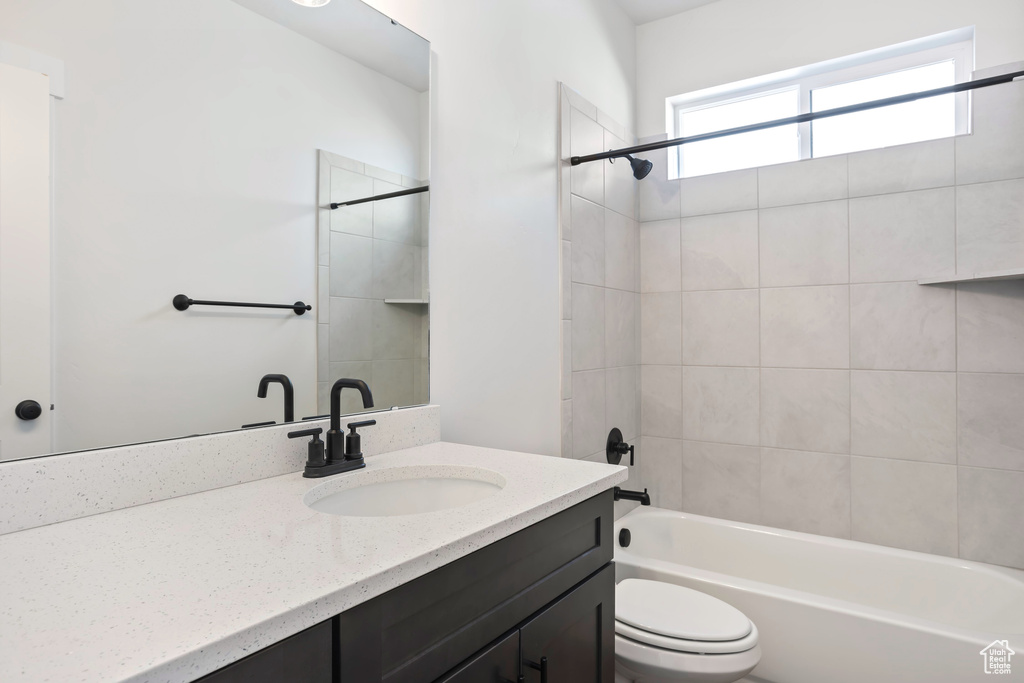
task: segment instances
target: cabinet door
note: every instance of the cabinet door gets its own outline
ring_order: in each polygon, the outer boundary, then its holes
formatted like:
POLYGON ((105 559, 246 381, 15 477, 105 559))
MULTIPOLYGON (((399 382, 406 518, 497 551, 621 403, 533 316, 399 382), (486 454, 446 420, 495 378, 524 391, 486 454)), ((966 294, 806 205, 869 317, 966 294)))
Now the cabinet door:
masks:
POLYGON ((454 672, 440 679, 437 683, 515 683, 518 677, 519 657, 519 632, 515 631, 472 658, 454 672))
POLYGON ((614 566, 610 563, 586 581, 535 616, 521 628, 522 670, 526 683, 614 683, 614 566), (541 675, 546 667, 546 677, 541 675))
POLYGON ((280 683, 284 681, 291 683, 333 683, 333 620, 328 620, 257 652, 201 679, 196 683, 280 683))

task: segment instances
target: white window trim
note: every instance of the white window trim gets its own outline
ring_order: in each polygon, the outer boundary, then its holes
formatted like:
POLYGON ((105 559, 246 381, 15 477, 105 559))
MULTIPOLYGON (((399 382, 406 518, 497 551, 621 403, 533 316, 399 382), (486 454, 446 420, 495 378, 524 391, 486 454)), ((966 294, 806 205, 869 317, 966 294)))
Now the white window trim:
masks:
MULTIPOLYGON (((969 27, 892 46, 785 71, 714 87, 666 99, 666 128, 672 138, 681 136, 679 121, 683 113, 799 87, 801 114, 810 112, 811 91, 826 86, 840 84, 954 59, 956 83, 970 81, 974 60, 974 28, 969 27)), ((956 94, 956 135, 969 134, 970 92, 956 94)), ((811 122, 798 124, 800 160, 811 159, 811 122)), ((668 149, 668 175, 670 179, 680 178, 679 147, 668 149)))

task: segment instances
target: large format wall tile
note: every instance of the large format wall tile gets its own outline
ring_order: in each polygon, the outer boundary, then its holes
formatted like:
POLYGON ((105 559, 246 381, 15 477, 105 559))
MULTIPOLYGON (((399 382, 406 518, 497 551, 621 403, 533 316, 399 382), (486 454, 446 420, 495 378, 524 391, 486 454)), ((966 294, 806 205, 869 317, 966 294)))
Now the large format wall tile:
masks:
POLYGON ((957 467, 946 465, 854 456, 851 461, 851 479, 852 539, 930 553, 954 556, 958 555, 957 502, 957 467))
POLYGON ((975 374, 963 373, 959 375, 958 402, 959 464, 966 465, 1024 471, 1024 374, 975 374))
MULTIPOLYGON (((604 131, 598 123, 574 107, 570 115, 570 142, 571 156, 584 156, 602 151, 604 146, 604 131)), ((571 192, 598 204, 603 204, 604 196, 604 172, 607 164, 594 162, 571 167, 571 192)))
POLYGON ((389 298, 402 299, 419 299, 423 297, 422 288, 421 260, 422 255, 420 247, 410 244, 374 239, 373 244, 373 297, 379 299, 389 298))
MULTIPOLYGON (((667 150, 662 149, 643 154, 642 157, 652 162, 654 168, 645 179, 638 183, 639 205, 639 220, 646 222, 680 217, 680 181, 667 179, 667 150)), ((664 140, 668 137, 664 134, 641 139, 641 144, 664 140)))
POLYGON ((572 427, 573 457, 582 458, 603 450, 607 439, 605 428, 606 418, 606 374, 604 370, 573 372, 572 427))
MULTIPOLYGON (((373 203, 373 235, 375 239, 419 245, 421 241, 420 220, 420 196, 410 195, 373 203)), ((373 195, 387 194, 405 189, 402 185, 394 184, 378 180, 373 180, 373 195)))
POLYGON ((756 447, 687 441, 683 441, 683 454, 682 509, 687 512, 742 522, 760 523, 760 449, 756 447))
MULTIPOLYGON (((368 197, 374 195, 373 179, 360 172, 335 167, 332 162, 330 174, 331 189, 330 198, 332 202, 341 202, 368 197)), ((341 207, 330 212, 330 230, 368 237, 373 235, 373 202, 347 207, 341 207)))
POLYGON ((620 428, 625 440, 631 442, 640 436, 639 413, 639 366, 628 366, 628 367, 610 368, 605 371, 606 393, 606 420, 603 432, 606 437, 611 428, 620 428))
POLYGON ((330 240, 329 296, 340 297, 372 298, 374 280, 373 275, 373 239, 339 232, 331 232, 330 240))
POLYGON ((969 559, 1016 567, 1024 568, 1024 526, 1021 522, 1024 517, 1024 472, 1015 472, 967 467, 959 467, 958 472, 958 493, 960 524, 960 556, 969 559))
POLYGON ((761 373, 761 446, 839 453, 850 453, 850 371, 823 370, 772 369, 762 368, 761 373))
POLYGON ((421 305, 398 305, 388 304, 376 299, 373 303, 373 360, 388 360, 420 358, 419 338, 426 312, 421 305))
POLYGON ((684 367, 682 371, 683 437, 690 440, 747 445, 759 445, 759 434, 760 378, 758 369, 752 368, 684 367))
POLYGON ((579 284, 572 285, 572 367, 574 371, 595 369, 605 367, 605 289, 579 284))
POLYGON ((976 283, 958 285, 957 302, 957 331, 959 370, 969 372, 1005 372, 1024 373, 1024 287, 1020 281, 976 283))
POLYGON ((861 198, 850 200, 850 277, 852 282, 863 283, 908 280, 956 272, 956 224, 955 189, 950 187, 937 189, 861 198))
MULTIPOLYGON (((627 161, 603 162, 571 167, 566 164, 569 155, 583 155, 632 143, 631 135, 574 91, 562 85, 560 153, 563 159, 559 188, 559 218, 561 223, 562 313, 562 455, 603 461, 608 429, 617 425, 629 441, 640 440, 640 349, 641 345, 640 254, 640 232, 636 217, 636 182, 627 161)), ((678 224, 667 232, 675 242, 678 262, 678 224)), ((629 510, 632 504, 616 504, 616 515, 629 510)), ((634 467, 633 487, 639 484, 639 470, 634 467)), ((678 269, 674 278, 678 314, 678 269)))
POLYGON ((761 520, 763 524, 799 531, 849 539, 851 531, 850 506, 850 456, 763 448, 761 452, 761 520))
POLYGON ((374 300, 342 298, 330 298, 330 360, 335 361, 372 360, 374 352, 374 300))
POLYGON ((681 241, 682 287, 683 291, 752 288, 759 286, 758 243, 758 213, 754 211, 736 212, 688 218, 681 220, 681 241))
POLYGON ((572 281, 599 286, 605 286, 605 230, 604 209, 598 205, 577 196, 571 196, 572 234, 572 281))
POLYGON ((849 255, 848 204, 846 200, 833 201, 760 210, 760 283, 762 287, 843 284, 849 282, 849 255))
POLYGON ((639 228, 636 222, 611 210, 605 209, 604 268, 604 283, 606 287, 637 292, 639 283, 639 228))
POLYGON ((910 282, 884 284, 852 285, 850 295, 851 325, 851 366, 858 369, 920 370, 951 371, 956 370, 956 301, 954 288, 922 286, 910 282))
POLYGON ((759 365, 759 319, 760 303, 758 289, 700 292, 687 292, 682 295, 682 362, 687 365, 728 366, 740 366, 755 367, 759 365))
POLYGON ((973 120, 972 135, 956 137, 956 179, 958 184, 964 184, 1024 177, 1024 118, 1021 114, 1024 109, 1024 82, 1018 81, 973 91, 973 120))
POLYGON ((956 433, 957 376, 953 373, 865 371, 852 371, 851 376, 851 450, 852 454, 954 464, 957 460, 956 433))
POLYGON ((682 217, 756 209, 758 204, 758 188, 757 169, 746 169, 730 172, 680 179, 681 213, 682 217))
POLYGON ((851 197, 903 192, 938 187, 952 186, 954 182, 954 139, 947 138, 849 154, 849 184, 851 197))
POLYGON ((683 468, 682 445, 681 440, 644 436, 642 447, 643 460, 642 473, 643 486, 648 488, 652 501, 652 505, 672 510, 682 510, 682 485, 683 468))
POLYGON ((680 249, 680 227, 678 219, 674 219, 640 224, 641 271, 641 292, 652 292, 679 291, 681 282, 680 249))
MULTIPOLYGON (((637 184, 647 240, 640 236, 641 323, 641 435, 682 442, 682 507, 688 511, 1024 568, 1024 303, 1024 288, 1018 280, 920 287, 918 279, 1021 267, 1024 257, 1024 82, 987 88, 974 94, 974 134, 780 165, 670 181, 665 177, 668 155, 656 152, 653 179, 637 184), (753 385, 760 397, 755 405, 746 403, 753 385), (678 216, 678 248, 672 233, 675 220, 678 216)), ((654 468, 643 477, 648 484, 660 476, 654 468)))
MULTIPOLYGON (((594 165, 604 165, 604 207, 630 218, 634 216, 635 193, 636 181, 632 173, 632 168, 626 159, 616 159, 615 163, 601 162, 594 162, 594 165)), ((603 150, 624 148, 628 145, 623 139, 605 129, 603 150)))
POLYGON ((681 366, 662 366, 642 365, 641 370, 641 408, 642 434, 646 436, 657 436, 669 438, 682 438, 682 387, 681 366))
POLYGON ((830 368, 843 369, 850 367, 850 297, 848 285, 819 287, 799 287, 761 290, 761 364, 766 367, 830 368))
POLYGON ((631 365, 636 365, 639 361, 637 352, 635 331, 638 314, 635 293, 611 289, 605 289, 605 355, 604 366, 610 368, 631 365))
POLYGON ((375 407, 386 408, 411 405, 416 403, 415 381, 416 359, 393 359, 391 360, 376 360, 372 362, 372 369, 373 393, 375 401, 375 407))
POLYGON ((956 187, 957 201, 957 268, 960 273, 972 273, 1013 269, 1024 267, 1024 179, 1003 181, 956 187))
POLYGON ((845 155, 795 162, 759 168, 759 204, 761 208, 843 199, 848 197, 848 180, 847 159, 845 155))
POLYGON ((680 293, 675 292, 641 294, 641 363, 653 365, 679 365, 681 361, 681 312, 680 293))

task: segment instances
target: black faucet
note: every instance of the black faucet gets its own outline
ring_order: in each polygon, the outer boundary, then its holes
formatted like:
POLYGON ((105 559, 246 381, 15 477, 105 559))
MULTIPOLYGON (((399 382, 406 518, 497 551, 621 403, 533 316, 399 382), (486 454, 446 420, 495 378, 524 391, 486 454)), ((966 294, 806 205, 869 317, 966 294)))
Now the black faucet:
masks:
POLYGON ((639 502, 645 506, 651 505, 651 500, 646 487, 643 492, 626 490, 619 487, 614 487, 613 498, 615 501, 624 500, 629 500, 639 502))
POLYGON ((364 408, 370 408, 374 406, 371 390, 363 380, 342 378, 336 381, 333 385, 331 391, 330 428, 326 436, 326 450, 328 463, 339 463, 345 461, 344 440, 344 432, 341 428, 340 418, 341 414, 341 391, 346 388, 356 389, 360 392, 364 408))
POLYGON ((284 391, 284 422, 294 422, 294 393, 293 386, 290 380, 286 375, 280 374, 267 374, 261 378, 258 389, 257 397, 262 398, 266 398, 269 383, 280 383, 284 391))

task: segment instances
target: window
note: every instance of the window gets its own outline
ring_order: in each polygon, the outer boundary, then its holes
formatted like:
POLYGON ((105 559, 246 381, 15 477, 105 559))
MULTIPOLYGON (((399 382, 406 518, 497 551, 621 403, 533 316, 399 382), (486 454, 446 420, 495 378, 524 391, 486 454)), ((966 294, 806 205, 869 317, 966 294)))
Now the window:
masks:
MULTIPOLYGON (((667 101, 670 129, 675 137, 695 135, 946 86, 969 79, 973 63, 973 32, 969 28, 875 51, 672 98, 667 101)), ((967 133, 968 93, 959 93, 798 124, 687 144, 670 149, 670 174, 674 177, 687 177, 909 143, 967 133)))

